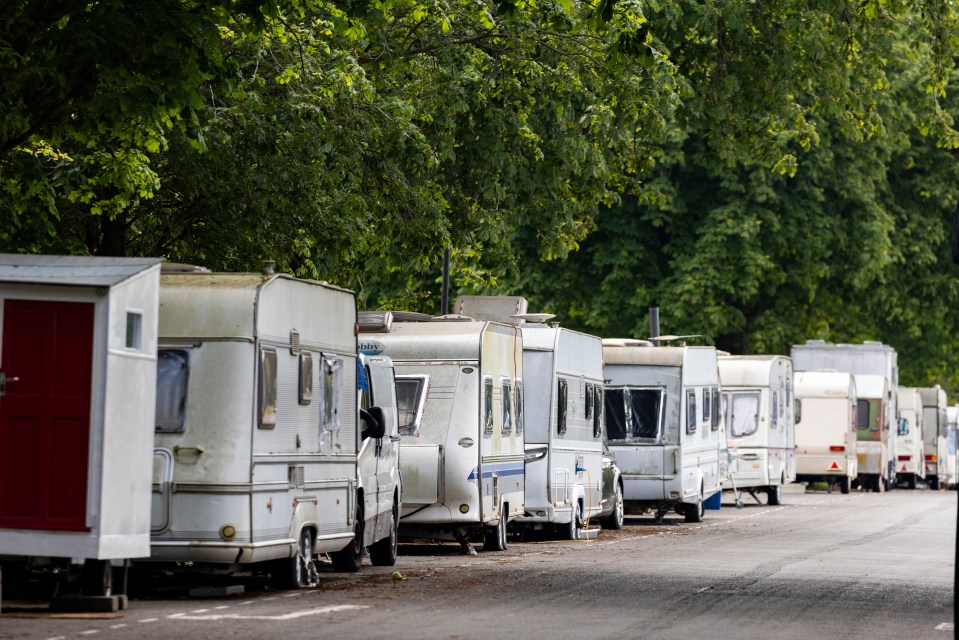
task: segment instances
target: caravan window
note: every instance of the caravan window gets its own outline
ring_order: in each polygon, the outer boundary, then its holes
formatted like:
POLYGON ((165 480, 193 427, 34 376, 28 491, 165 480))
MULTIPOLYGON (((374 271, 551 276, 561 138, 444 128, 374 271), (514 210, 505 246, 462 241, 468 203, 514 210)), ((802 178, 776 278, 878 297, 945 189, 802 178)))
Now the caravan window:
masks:
POLYGON ((493 414, 493 381, 491 376, 488 375, 484 377, 484 397, 483 401, 484 411, 484 435, 492 435, 494 423, 493 414))
POLYGON ((702 415, 703 422, 711 422, 711 411, 712 405, 711 401, 712 389, 710 388, 704 388, 703 391, 703 411, 702 409, 703 417, 702 415))
POLYGON ((168 350, 164 349, 158 352, 157 361, 157 378, 155 424, 156 433, 179 433, 184 431, 186 414, 191 349, 184 349, 168 350))
POLYGON ((418 436, 425 406, 429 392, 429 375, 415 375, 407 376, 396 376, 395 380, 399 427, 398 430, 400 435, 411 436, 418 436))
POLYGON ((502 433, 506 434, 510 432, 512 425, 512 388, 509 379, 501 378, 501 385, 502 411, 502 433))
POLYGON ((588 421, 592 418, 593 410, 593 401, 594 397, 593 392, 593 385, 587 383, 585 390, 584 405, 585 403, 585 417, 588 421))
POLYGON ((882 441, 882 436, 880 428, 881 420, 881 399, 864 399, 857 401, 856 413, 857 427, 857 440, 864 441, 882 441))
POLYGON ((275 348, 261 348, 258 375, 258 427, 265 429, 275 429, 277 418, 277 353, 275 348))
POLYGON ((593 420, 593 434, 594 438, 602 437, 603 413, 604 402, 603 399, 603 387, 600 385, 594 385, 592 390, 594 399, 593 403, 594 409, 592 418, 593 420))
POLYGON ((696 432, 697 424, 697 411, 696 392, 694 388, 687 391, 687 405, 686 409, 687 417, 686 434, 693 434, 696 432))
POLYGON ((516 435, 523 434, 524 424, 523 384, 522 380, 517 380, 515 387, 515 408, 516 414, 515 418, 516 426, 516 435))
POLYGON ((654 388, 607 388, 605 392, 605 400, 602 404, 605 413, 604 418, 607 440, 611 443, 648 442, 658 439, 660 435, 661 417, 663 402, 663 390, 654 388))
POLYGON ((778 426, 779 412, 779 394, 777 390, 772 390, 771 409, 771 415, 770 428, 775 428, 778 426))
POLYGON ((308 353, 301 353, 299 357, 299 405, 307 405, 311 403, 313 392, 313 364, 312 355, 308 353))
POLYGON ((716 431, 719 429, 721 412, 721 394, 719 388, 712 389, 712 413, 711 430, 716 431))
POLYGON ((730 435, 734 437, 741 437, 753 434, 758 429, 759 405, 760 396, 759 392, 750 392, 746 393, 731 393, 730 435))
POLYGON ((566 380, 560 379, 558 382, 557 409, 557 431, 559 435, 565 434, 567 430, 567 414, 568 392, 568 384, 566 380))

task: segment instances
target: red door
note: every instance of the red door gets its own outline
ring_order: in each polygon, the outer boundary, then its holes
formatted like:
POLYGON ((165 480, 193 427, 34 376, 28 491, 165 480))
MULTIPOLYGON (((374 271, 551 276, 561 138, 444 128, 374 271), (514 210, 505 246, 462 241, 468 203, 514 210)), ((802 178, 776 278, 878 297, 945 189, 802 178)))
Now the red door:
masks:
POLYGON ((92 369, 94 304, 90 303, 57 302, 7 299, 3 308, 3 334, 0 370, 7 377, 6 394, 0 398, 0 527, 54 530, 86 530, 86 508, 92 369))

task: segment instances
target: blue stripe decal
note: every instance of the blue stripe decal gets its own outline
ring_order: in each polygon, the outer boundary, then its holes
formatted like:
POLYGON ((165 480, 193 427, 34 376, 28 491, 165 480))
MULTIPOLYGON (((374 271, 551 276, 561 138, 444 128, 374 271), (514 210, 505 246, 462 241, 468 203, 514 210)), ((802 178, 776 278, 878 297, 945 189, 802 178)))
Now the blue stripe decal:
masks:
MULTIPOLYGON (((525 465, 521 462, 519 463, 503 463, 484 465, 484 469, 482 473, 482 478, 490 478, 494 473, 499 477, 525 475, 525 465)), ((467 479, 470 480, 476 480, 478 476, 476 467, 471 472, 467 479)))

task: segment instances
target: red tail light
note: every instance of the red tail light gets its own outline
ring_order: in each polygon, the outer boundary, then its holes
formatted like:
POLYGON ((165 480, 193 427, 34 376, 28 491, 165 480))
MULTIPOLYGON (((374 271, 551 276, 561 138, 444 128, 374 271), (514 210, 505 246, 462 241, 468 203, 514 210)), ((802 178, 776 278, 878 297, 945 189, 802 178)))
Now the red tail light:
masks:
POLYGON ((829 450, 833 452, 844 452, 846 448, 844 447, 846 446, 830 446, 829 450))
POLYGON ((927 455, 925 455, 925 460, 928 461, 936 461, 937 459, 937 455, 931 454, 927 455))
POLYGON ((911 456, 909 455, 899 455, 898 458, 899 461, 909 461, 911 460, 911 456))

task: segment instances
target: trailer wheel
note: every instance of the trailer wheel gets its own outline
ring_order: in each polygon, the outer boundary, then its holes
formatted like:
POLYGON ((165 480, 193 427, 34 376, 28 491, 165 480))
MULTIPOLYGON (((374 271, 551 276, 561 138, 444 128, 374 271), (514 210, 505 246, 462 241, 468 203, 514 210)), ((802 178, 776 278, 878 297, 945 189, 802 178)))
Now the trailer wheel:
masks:
POLYGON ((364 548, 363 542, 364 528, 362 501, 362 496, 357 496, 357 503, 354 527, 354 535, 353 539, 349 545, 339 551, 330 554, 331 561, 334 569, 339 572, 357 572, 361 568, 364 548))
POLYGON ((929 482, 929 488, 932 490, 938 490, 939 488, 939 481, 938 476, 931 476, 931 478, 929 482))
POLYGON ((294 556, 276 560, 271 571, 271 580, 276 587, 288 589, 299 589, 310 585, 313 580, 312 574, 316 569, 312 566, 313 544, 313 535, 311 529, 303 529, 300 534, 297 552, 294 556))
POLYGON ((767 498, 767 505, 774 506, 781 505, 781 485, 772 485, 766 488, 767 498))
POLYGON ((624 509, 622 489, 618 483, 615 485, 614 496, 615 504, 612 513, 601 520, 602 527, 613 530, 619 530, 623 528, 624 522, 624 509))
POLYGON ((390 532, 389 536, 373 543, 369 547, 369 551, 371 563, 375 566, 393 566, 396 561, 398 549, 398 506, 394 498, 391 514, 390 532))
POLYGON ((685 503, 683 507, 683 511, 685 522, 690 523, 697 523, 702 522, 705 512, 705 505, 701 493, 697 504, 693 504, 685 503))
POLYGON ((507 548, 507 521, 508 515, 505 508, 501 507, 500 512, 500 517, 497 525, 493 527, 487 527, 484 533, 484 538, 483 551, 505 551, 507 548))
POLYGON ((81 592, 83 596, 110 596, 112 593, 112 567, 109 560, 86 559, 81 570, 81 592))
POLYGON ((910 475, 907 481, 907 485, 909 489, 914 490, 916 489, 917 483, 916 476, 917 475, 914 474, 910 475))
POLYGON ((582 524, 582 511, 578 501, 574 504, 570 522, 564 525, 558 525, 560 529, 559 533, 562 540, 579 540, 581 536, 582 524))
POLYGON ((848 476, 839 479, 839 484, 841 494, 850 494, 850 480, 848 476))

